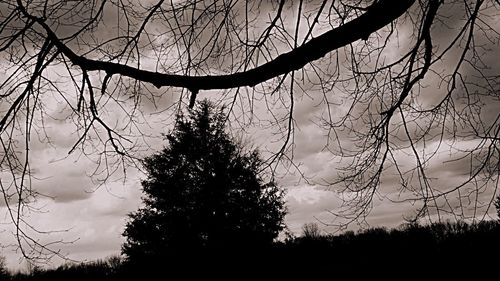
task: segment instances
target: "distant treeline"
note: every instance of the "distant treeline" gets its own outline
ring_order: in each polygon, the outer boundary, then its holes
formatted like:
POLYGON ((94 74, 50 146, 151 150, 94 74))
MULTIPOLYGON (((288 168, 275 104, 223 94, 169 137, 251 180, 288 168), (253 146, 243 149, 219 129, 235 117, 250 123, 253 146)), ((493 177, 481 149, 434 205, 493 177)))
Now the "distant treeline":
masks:
POLYGON ((436 270, 448 270, 457 274, 477 271, 484 272, 488 264, 497 263, 495 257, 500 251, 500 221, 486 221, 475 224, 469 224, 462 222, 451 222, 428 225, 406 225, 396 229, 374 228, 354 232, 350 231, 339 235, 321 235, 317 232, 307 232, 301 236, 274 243, 270 248, 245 248, 243 240, 241 248, 203 250, 195 252, 194 250, 173 253, 140 262, 131 263, 116 257, 103 261, 98 261, 82 264, 67 264, 54 269, 44 269, 36 268, 29 273, 20 273, 10 274, 6 271, 0 276, 0 280, 150 280, 163 280, 163 276, 177 276, 181 274, 186 278, 192 276, 222 276, 231 277, 230 272, 241 272, 242 276, 256 276, 260 274, 271 274, 276 275, 282 273, 289 276, 298 271, 307 271, 325 274, 360 274, 364 275, 406 271, 421 275, 425 272, 430 274, 436 270))

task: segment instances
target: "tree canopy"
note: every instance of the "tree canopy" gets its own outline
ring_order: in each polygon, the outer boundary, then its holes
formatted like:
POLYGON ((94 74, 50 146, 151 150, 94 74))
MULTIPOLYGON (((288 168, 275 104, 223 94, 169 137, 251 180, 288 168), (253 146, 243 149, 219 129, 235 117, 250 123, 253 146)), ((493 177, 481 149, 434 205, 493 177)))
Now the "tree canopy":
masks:
POLYGON ((285 213, 283 193, 273 181, 264 181, 262 174, 263 163, 256 150, 247 151, 224 132, 225 116, 222 110, 218 111, 209 103, 204 101, 186 117, 180 115, 173 131, 166 136, 169 144, 160 152, 144 159, 144 164, 148 178, 142 182, 145 206, 138 211, 131 214, 124 233, 127 240, 123 247, 123 251, 131 260, 140 260, 144 257, 159 256, 180 251, 207 249, 217 249, 239 247, 262 247, 270 245, 284 226, 283 221, 285 213))
POLYGON ((331 213, 342 219, 336 226, 365 221, 378 199, 412 206, 413 212, 406 217, 410 220, 424 219, 435 221, 443 218, 484 219, 491 214, 498 185, 500 158, 499 67, 497 58, 499 53, 498 0, 347 0, 343 1, 193 0, 166 1, 112 0, 73 1, 53 0, 13 0, 0 2, 0 189, 17 241, 40 253, 46 248, 29 235, 30 224, 22 217, 40 194, 31 184, 32 176, 38 176, 33 162, 39 145, 54 144, 73 155, 77 153, 96 165, 95 176, 100 180, 136 164, 142 153, 151 147, 156 131, 151 129, 151 116, 162 116, 160 124, 171 122, 178 111, 193 105, 199 96, 205 95, 228 106, 230 120, 244 130, 254 125, 273 129, 272 148, 268 163, 289 172, 293 167, 310 182, 338 192, 343 200, 331 213), (298 129, 307 121, 322 130, 322 142, 314 151, 329 154, 329 175, 317 178, 304 172, 296 158, 298 129), (58 128, 73 132, 63 140, 58 128))

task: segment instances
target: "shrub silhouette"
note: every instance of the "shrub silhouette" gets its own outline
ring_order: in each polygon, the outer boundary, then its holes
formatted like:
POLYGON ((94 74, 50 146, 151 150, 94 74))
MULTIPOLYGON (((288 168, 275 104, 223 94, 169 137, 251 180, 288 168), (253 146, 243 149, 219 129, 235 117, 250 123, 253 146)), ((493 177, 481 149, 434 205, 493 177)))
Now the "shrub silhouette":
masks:
POLYGON ((173 254, 185 253, 191 250, 224 249, 270 245, 282 229, 285 212, 283 193, 273 181, 266 182, 260 174, 263 164, 256 150, 245 152, 242 146, 234 141, 224 130, 225 116, 222 109, 218 110, 208 102, 204 101, 186 117, 182 115, 178 116, 177 123, 173 131, 167 136, 168 144, 162 151, 144 159, 144 165, 148 178, 142 182, 145 207, 129 215, 129 220, 123 235, 128 239, 121 249, 130 261, 150 257, 162 257, 166 254, 173 254))

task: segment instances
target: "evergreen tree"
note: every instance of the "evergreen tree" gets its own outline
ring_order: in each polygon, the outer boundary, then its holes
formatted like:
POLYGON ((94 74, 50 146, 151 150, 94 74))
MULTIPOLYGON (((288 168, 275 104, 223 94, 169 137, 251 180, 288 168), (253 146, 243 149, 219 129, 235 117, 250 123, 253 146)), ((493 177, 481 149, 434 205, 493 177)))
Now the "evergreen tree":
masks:
POLYGON ((238 246, 261 246, 270 244, 282 229, 285 212, 283 193, 273 181, 265 181, 260 173, 263 163, 256 150, 245 152, 242 146, 231 138, 225 131, 225 118, 223 110, 218 110, 208 102, 204 101, 186 116, 179 116, 174 130, 167 136, 168 146, 158 153, 144 159, 147 178, 142 182, 145 206, 130 215, 124 234, 127 240, 122 249, 131 260, 160 255, 188 249, 217 249, 238 246))

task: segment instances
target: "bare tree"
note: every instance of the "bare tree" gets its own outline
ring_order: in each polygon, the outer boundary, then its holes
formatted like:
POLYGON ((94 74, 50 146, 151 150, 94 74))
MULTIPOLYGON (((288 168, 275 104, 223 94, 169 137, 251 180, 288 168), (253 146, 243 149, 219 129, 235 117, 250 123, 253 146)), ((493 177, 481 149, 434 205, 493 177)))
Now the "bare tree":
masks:
POLYGON ((302 236, 309 239, 317 239, 321 237, 321 231, 317 223, 307 223, 302 226, 302 236))
MULTIPOLYGON (((399 196, 390 200, 416 204, 416 213, 408 219, 440 219, 443 215, 464 218, 484 218, 490 211, 498 185, 500 148, 499 73, 494 57, 498 55, 498 1, 476 0, 346 0, 342 1, 312 0, 277 1, 205 0, 152 1, 114 0, 67 1, 59 0, 11 0, 0 2, 0 53, 2 73, 0 84, 0 188, 20 245, 29 245, 40 254, 46 248, 24 232, 28 227, 22 218, 38 195, 30 184, 30 146, 36 139, 49 144, 52 136, 45 130, 44 123, 55 103, 63 114, 62 119, 72 121, 76 138, 68 152, 83 154, 96 163, 96 175, 104 179, 114 171, 134 163, 134 156, 145 146, 137 136, 146 136, 140 125, 148 121, 144 116, 145 104, 157 106, 167 98, 178 98, 174 111, 194 104, 198 94, 209 94, 222 103, 231 104, 232 119, 243 125, 265 121, 281 139, 281 144, 269 160, 270 164, 280 163, 294 167, 295 126, 294 109, 304 96, 313 95, 320 113, 317 122, 325 131, 324 151, 329 151, 339 162, 333 177, 320 182, 345 194, 344 204, 333 213, 345 219, 339 226, 364 220, 372 208, 374 199, 399 191, 399 196), (451 155, 445 165, 462 165, 465 171, 448 185, 436 184, 431 164, 442 156, 444 150, 451 155), (263 121, 253 114, 257 101, 263 101, 271 118, 263 121), (381 182, 386 179, 394 182, 392 191, 380 190, 381 182)), ((164 113, 166 123, 171 115, 164 113)))

